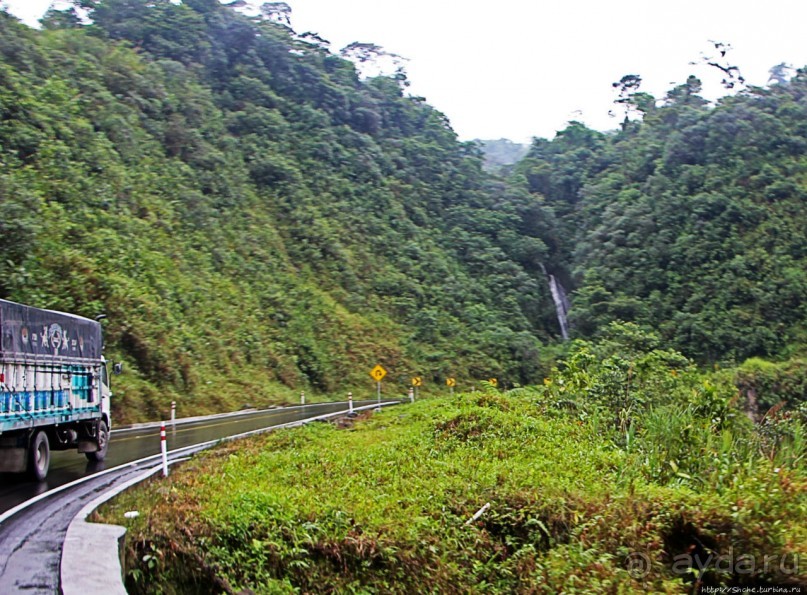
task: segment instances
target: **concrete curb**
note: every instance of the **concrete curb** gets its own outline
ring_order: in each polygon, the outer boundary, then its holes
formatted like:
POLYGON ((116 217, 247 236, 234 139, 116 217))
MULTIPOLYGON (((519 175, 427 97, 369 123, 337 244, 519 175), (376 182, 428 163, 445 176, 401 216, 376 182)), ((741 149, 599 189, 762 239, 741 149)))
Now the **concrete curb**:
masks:
POLYGON ((96 594, 119 595, 127 595, 123 582, 121 558, 121 548, 126 530, 124 526, 89 523, 85 520, 93 511, 112 498, 134 485, 143 481, 160 470, 162 465, 158 465, 105 493, 89 503, 82 509, 69 525, 64 542, 60 566, 62 595, 92 595, 96 594))
MULTIPOLYGON (((106 492, 83 507, 70 524, 67 531, 63 546, 60 567, 61 591, 63 595, 127 595, 123 580, 123 567, 121 562, 123 539, 127 529, 122 526, 86 522, 87 517, 105 502, 160 471, 163 465, 159 464, 122 484, 106 492)), ((231 438, 235 439, 286 427, 299 427, 308 423, 346 415, 347 410, 334 413, 326 414, 302 421, 245 433, 231 438)), ((358 411, 376 408, 376 404, 353 409, 358 411)), ((401 402, 384 402, 381 407, 399 404, 401 402)), ((170 461, 169 464, 187 460, 183 458, 170 461)))

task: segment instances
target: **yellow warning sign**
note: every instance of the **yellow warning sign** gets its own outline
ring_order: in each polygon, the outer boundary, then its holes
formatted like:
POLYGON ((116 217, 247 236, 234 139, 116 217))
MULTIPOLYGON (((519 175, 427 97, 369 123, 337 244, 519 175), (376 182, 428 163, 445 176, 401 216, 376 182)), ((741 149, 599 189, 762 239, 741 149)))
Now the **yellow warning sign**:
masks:
POLYGON ((379 382, 386 376, 387 372, 381 365, 376 365, 370 372, 371 377, 378 382, 379 382))
POLYGON ((411 381, 412 381, 412 385, 416 387, 422 386, 422 377, 413 377, 411 381))
POLYGON ((498 383, 498 380, 495 378, 491 378, 487 381, 493 386, 496 387, 498 383))
POLYGON ((453 387, 456 385, 456 381, 455 378, 451 377, 446 379, 446 385, 449 387, 453 387))

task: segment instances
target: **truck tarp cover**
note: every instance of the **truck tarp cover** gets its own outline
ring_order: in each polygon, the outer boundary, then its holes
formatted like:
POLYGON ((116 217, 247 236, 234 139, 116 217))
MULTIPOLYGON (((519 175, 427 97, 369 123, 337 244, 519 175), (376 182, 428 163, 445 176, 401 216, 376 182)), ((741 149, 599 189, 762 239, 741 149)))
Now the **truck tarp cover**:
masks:
POLYGON ((36 308, 0 299, 0 331, 2 339, 0 347, 0 357, 7 359, 23 359, 35 356, 99 361, 102 353, 102 339, 101 326, 99 322, 70 314, 36 308))

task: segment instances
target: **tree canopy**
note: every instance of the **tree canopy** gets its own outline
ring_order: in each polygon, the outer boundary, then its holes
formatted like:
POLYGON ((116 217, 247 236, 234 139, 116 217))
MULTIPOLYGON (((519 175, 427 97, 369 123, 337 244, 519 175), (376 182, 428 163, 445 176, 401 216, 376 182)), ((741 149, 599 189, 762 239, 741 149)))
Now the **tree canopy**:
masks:
POLYGON ((465 382, 495 376, 507 385, 536 382, 551 366, 560 330, 548 282, 550 276, 570 290, 572 335, 595 338, 616 319, 657 331, 665 343, 704 363, 790 355, 804 349, 807 295, 805 200, 807 193, 807 73, 777 66, 769 88, 748 88, 713 105, 700 97, 700 80, 691 76, 660 100, 639 91, 640 75, 628 75, 615 84, 626 116, 620 130, 604 134, 573 121, 552 140, 535 139, 526 157, 502 176, 484 172, 480 146, 459 141, 445 115, 405 91, 407 77, 400 67, 388 76, 362 77, 356 66, 385 53, 373 43, 354 43, 338 56, 318 34, 294 32, 286 3, 270 3, 253 18, 215 0, 77 0, 65 11, 49 10, 38 32, 0 11, 0 297, 89 316, 106 313, 108 355, 128 362, 131 373, 121 380, 117 408, 124 418, 149 417, 172 399, 190 400, 201 410, 220 409, 308 389, 331 394, 367 384, 367 369, 382 362, 399 384, 415 374, 440 383, 448 374, 465 382))
MULTIPOLYGON (((596 336, 613 319, 629 321, 660 331, 666 343, 704 362, 741 360, 748 357, 785 355, 803 349, 807 314, 807 227, 804 208, 807 197, 807 71, 802 70, 790 80, 779 79, 769 88, 751 88, 712 105, 698 95, 701 83, 695 76, 670 91, 661 107, 643 110, 643 119, 626 123, 619 133, 602 135, 573 122, 551 142, 536 139, 527 158, 520 163, 515 180, 549 205, 558 223, 559 241, 551 243, 553 255, 574 282, 573 321, 579 336, 596 336)), ((614 84, 622 90, 619 102, 633 102, 640 78, 631 75, 614 84)))
POLYGON ((195 399, 202 408, 230 407, 294 389, 334 392, 365 384, 370 367, 382 362, 398 381, 416 373, 441 384, 447 374, 463 379, 498 377, 508 384, 531 382, 540 377, 542 345, 557 333, 548 288, 536 268, 547 249, 527 223, 540 215, 540 204, 526 192, 486 175, 476 146, 459 142, 445 116, 419 99, 405 96, 396 76, 360 79, 354 64, 263 14, 251 19, 213 0, 186 1, 86 0, 67 13, 49 12, 43 31, 30 30, 5 13, 0 14, 0 191, 1 195, 0 294, 5 298, 90 316, 106 312, 109 355, 127 361, 132 372, 120 380, 118 408, 133 417, 150 415, 167 399, 195 399), (82 10, 87 18, 79 22, 69 16, 82 10))

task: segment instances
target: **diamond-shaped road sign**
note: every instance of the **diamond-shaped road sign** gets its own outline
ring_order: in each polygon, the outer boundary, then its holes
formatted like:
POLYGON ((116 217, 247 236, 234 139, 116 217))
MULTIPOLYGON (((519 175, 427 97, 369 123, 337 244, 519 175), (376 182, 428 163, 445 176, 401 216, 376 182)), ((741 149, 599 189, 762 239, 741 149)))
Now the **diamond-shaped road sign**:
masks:
POLYGON ((453 387, 456 385, 456 381, 455 378, 451 377, 446 379, 446 385, 449 387, 453 387))
POLYGON ((376 365, 370 372, 371 377, 378 382, 379 382, 386 376, 387 372, 382 366, 376 365))

